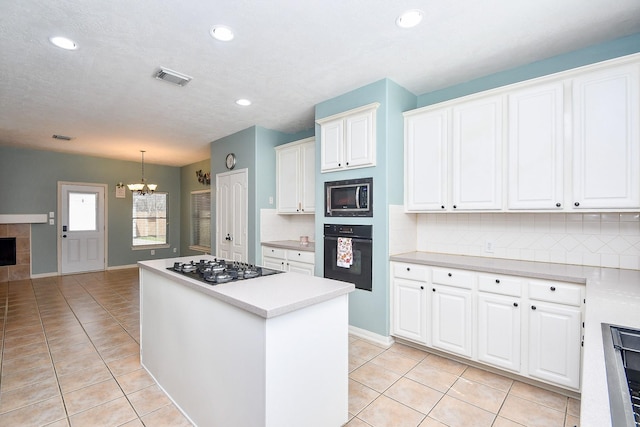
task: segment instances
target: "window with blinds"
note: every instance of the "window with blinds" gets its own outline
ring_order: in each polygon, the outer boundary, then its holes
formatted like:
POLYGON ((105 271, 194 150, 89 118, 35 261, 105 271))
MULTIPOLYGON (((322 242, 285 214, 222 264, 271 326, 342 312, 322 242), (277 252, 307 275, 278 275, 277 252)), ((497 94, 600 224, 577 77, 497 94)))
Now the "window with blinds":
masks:
POLYGON ((211 248, 211 190, 203 190, 191 192, 191 248, 203 250, 209 252, 211 248))

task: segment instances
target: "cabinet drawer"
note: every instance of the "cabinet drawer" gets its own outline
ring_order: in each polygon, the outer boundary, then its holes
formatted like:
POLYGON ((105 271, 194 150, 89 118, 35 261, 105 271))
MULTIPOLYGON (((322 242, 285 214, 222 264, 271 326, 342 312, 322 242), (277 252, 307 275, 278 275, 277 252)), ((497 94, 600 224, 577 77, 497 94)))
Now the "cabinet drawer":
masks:
POLYGON ((284 259, 286 258, 286 250, 278 248, 268 247, 264 246, 266 247, 263 247, 263 256, 279 258, 284 259))
POLYGON ((432 271, 434 284, 440 284, 470 289, 473 287, 474 278, 475 274, 474 273, 462 270, 448 269, 434 268, 432 271))
POLYGON ((520 297, 522 292, 522 279, 508 276, 492 275, 480 274, 478 280, 478 289, 481 291, 504 295, 520 297))
POLYGON ((287 259, 290 261, 296 261, 306 263, 315 264, 315 252, 304 251, 286 250, 287 259))
POLYGON ((393 274, 395 278, 402 278, 410 280, 423 281, 428 281, 428 276, 429 268, 425 266, 411 264, 401 263, 394 263, 393 274))
POLYGON ((575 306, 580 306, 582 302, 582 286, 563 283, 540 281, 529 281, 529 297, 531 299, 575 306))

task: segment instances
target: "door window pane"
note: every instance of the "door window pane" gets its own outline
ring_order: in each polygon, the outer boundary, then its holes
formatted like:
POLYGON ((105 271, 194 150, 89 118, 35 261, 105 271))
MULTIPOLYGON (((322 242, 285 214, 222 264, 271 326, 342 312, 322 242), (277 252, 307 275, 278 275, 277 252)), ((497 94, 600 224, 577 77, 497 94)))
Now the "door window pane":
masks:
POLYGON ((91 193, 69 192, 68 196, 69 204, 69 231, 97 231, 97 193, 91 193))

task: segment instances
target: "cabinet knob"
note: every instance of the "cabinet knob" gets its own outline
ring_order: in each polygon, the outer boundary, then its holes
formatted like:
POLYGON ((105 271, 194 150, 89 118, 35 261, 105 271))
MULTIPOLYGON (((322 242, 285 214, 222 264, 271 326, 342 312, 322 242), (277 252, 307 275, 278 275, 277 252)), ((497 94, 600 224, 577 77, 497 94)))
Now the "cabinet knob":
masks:
POLYGON ((349 164, 349 162, 346 162, 346 166, 350 165, 349 164))
POLYGON ((420 286, 420 289, 423 290, 424 288, 424 286, 420 286))
POLYGON ((556 203, 556 207, 561 207, 561 203, 557 202, 559 203, 556 203))
POLYGON ((550 288, 551 291, 555 291, 556 289, 556 287, 552 286, 550 288))
POLYGON ((436 289, 434 288, 431 289, 433 290, 431 291, 436 292, 436 289))
POLYGON ((494 281, 498 284, 500 284, 500 280, 498 279, 497 279, 494 281))
POLYGON ((533 310, 536 310, 538 308, 535 306, 531 306, 532 311, 533 310))
POLYGON ((453 208, 456 209, 457 207, 457 205, 453 205, 453 208))
POLYGON ((410 267, 407 267, 406 270, 409 271, 410 271, 410 267))
POLYGON ((441 205, 441 209, 445 209, 445 206, 443 205, 441 205))
POLYGON ((452 273, 448 273, 448 276, 451 277, 452 277, 452 273))
POLYGON ((516 302, 514 302, 513 305, 514 307, 518 307, 518 303, 516 302))
POLYGON ((338 163, 338 166, 341 167, 341 163, 338 163))
POLYGON ((579 202, 575 202, 574 205, 575 206, 577 207, 581 204, 579 202))

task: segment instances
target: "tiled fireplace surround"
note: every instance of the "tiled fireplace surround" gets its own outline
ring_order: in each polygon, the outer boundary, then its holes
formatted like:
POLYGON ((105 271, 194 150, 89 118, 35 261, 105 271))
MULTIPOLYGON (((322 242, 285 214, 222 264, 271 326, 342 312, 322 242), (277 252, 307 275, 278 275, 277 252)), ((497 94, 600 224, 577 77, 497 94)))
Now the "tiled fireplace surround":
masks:
POLYGON ((0 283, 10 281, 22 280, 30 278, 30 255, 31 251, 30 244, 30 224, 0 224, 0 237, 16 237, 16 265, 10 266, 0 266, 0 283))

